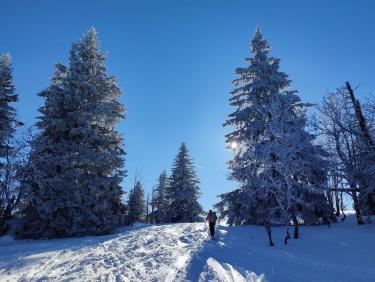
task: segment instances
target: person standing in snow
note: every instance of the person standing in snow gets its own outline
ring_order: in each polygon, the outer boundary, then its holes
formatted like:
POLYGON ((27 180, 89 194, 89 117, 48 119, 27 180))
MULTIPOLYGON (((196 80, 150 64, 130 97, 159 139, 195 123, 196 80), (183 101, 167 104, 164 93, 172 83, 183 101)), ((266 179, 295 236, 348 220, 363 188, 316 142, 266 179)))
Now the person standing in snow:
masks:
POLYGON ((206 217, 207 222, 208 220, 210 232, 210 237, 213 238, 215 234, 215 226, 217 219, 216 213, 211 210, 210 209, 206 217))

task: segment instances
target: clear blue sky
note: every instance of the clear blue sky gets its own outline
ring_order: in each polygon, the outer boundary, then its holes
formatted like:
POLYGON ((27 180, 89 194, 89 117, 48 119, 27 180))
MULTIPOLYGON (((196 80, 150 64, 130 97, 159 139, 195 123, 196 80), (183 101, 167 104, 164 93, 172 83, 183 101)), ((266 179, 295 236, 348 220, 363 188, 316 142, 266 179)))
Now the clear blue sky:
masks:
POLYGON ((78 40, 89 27, 96 26, 103 49, 108 52, 107 66, 110 74, 116 75, 123 93, 121 100, 127 107, 127 119, 118 127, 126 139, 126 168, 129 174, 123 185, 127 191, 131 185, 137 170, 141 173, 146 189, 150 191, 162 169, 170 170, 172 161, 181 142, 185 141, 197 166, 197 173, 201 181, 202 196, 200 200, 204 207, 208 208, 217 201, 216 195, 233 189, 237 184, 226 180, 228 172, 226 163, 231 154, 225 149, 224 135, 228 130, 221 126, 231 109, 228 105, 228 99, 235 68, 245 65, 244 58, 249 55, 249 42, 257 25, 261 27, 265 37, 272 44, 272 55, 281 58, 281 70, 289 74, 294 86, 305 102, 320 102, 322 95, 349 80, 353 86, 359 86, 360 98, 375 91, 375 1, 296 1, 253 1, 247 0, 175 1, 93 1, 31 1, 3 0, 0 4, 0 52, 10 52, 14 59, 14 77, 20 100, 17 106, 20 119, 30 125, 34 123, 42 100, 35 95, 48 85, 55 62, 67 62, 69 49, 72 42, 78 40))

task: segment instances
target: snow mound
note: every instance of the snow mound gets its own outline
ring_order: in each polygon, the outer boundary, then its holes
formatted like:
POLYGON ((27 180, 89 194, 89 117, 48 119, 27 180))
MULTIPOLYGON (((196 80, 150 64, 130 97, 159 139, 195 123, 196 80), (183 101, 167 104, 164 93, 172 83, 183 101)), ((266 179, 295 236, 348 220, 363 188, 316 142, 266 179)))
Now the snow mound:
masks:
POLYGON ((13 244, 17 241, 15 240, 14 240, 12 236, 8 235, 7 235, 0 237, 0 246, 3 246, 13 244))
POLYGON ((261 282, 265 281, 264 279, 264 275, 259 276, 252 272, 247 273, 246 278, 240 274, 237 270, 233 268, 233 266, 227 263, 222 264, 210 257, 207 261, 203 271, 200 275, 199 280, 201 282, 207 281, 224 282, 261 282))

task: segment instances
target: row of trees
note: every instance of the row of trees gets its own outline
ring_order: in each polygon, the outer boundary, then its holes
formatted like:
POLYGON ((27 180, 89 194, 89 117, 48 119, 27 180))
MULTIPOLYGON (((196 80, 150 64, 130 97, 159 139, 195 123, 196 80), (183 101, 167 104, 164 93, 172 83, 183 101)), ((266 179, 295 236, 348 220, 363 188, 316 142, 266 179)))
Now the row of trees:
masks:
MULTIPOLYGON (((24 130, 24 134, 16 134, 17 129, 23 125, 16 118, 16 110, 10 105, 18 100, 13 81, 10 55, 0 55, 0 234, 5 233, 14 214, 23 219, 19 232, 20 237, 37 238, 108 234, 119 225, 143 221, 157 223, 201 221, 202 208, 197 201, 200 194, 199 182, 186 146, 182 144, 172 166, 171 176, 163 170, 149 200, 145 201, 142 183, 137 181, 129 193, 127 203, 123 202, 122 179, 126 176, 122 136, 114 128, 124 117, 125 107, 118 102, 121 92, 114 77, 107 74, 104 55, 100 50, 95 29, 90 29, 81 40, 72 45, 68 65, 56 64, 51 85, 38 94, 45 100, 40 110, 35 133, 24 130)), ((334 222, 344 209, 343 194, 352 197, 359 225, 370 220, 370 215, 375 213, 375 143, 374 138, 375 100, 368 100, 362 108, 349 83, 324 97, 317 116, 311 120, 307 120, 306 111, 311 105, 302 102, 296 91, 290 88, 291 82, 286 74, 279 70, 279 59, 270 56, 270 46, 258 28, 251 43, 252 57, 246 59, 249 65, 238 69, 230 104, 235 108, 224 125, 233 129, 226 137, 228 146, 233 149, 233 159, 229 161, 230 177, 241 185, 235 190, 221 195, 216 207, 230 225, 253 224, 264 224, 272 246, 271 225, 294 225, 294 238, 298 238, 298 224, 317 224, 334 222)), ((285 244, 290 237, 288 227, 285 244)))
POLYGON ((329 189, 327 192, 328 201, 330 205, 334 205, 336 210, 336 216, 343 212, 343 201, 342 197, 343 193, 351 198, 356 215, 358 224, 362 224, 366 222, 370 222, 370 216, 375 214, 375 144, 374 135, 375 101, 370 99, 365 102, 365 106, 363 111, 359 101, 355 98, 353 89, 347 81, 346 85, 339 88, 329 93, 324 97, 322 105, 318 108, 320 113, 319 116, 313 119, 312 125, 318 135, 322 137, 324 147, 329 155, 329 162, 330 166, 328 167, 329 189))
MULTIPOLYGON (((235 87, 231 93, 230 104, 235 110, 228 118, 224 125, 233 129, 226 137, 229 147, 233 149, 233 159, 229 161, 230 178, 241 184, 236 190, 220 195, 221 201, 215 206, 231 225, 252 224, 261 224, 266 227, 270 245, 274 245, 271 235, 271 225, 284 225, 289 226, 292 222, 295 228, 294 238, 298 239, 298 227, 300 223, 313 224, 336 222, 334 211, 334 202, 337 209, 342 208, 343 203, 338 193, 345 192, 352 196, 359 223, 362 223, 361 214, 374 212, 373 206, 375 161, 374 154, 373 132, 369 128, 369 124, 361 111, 359 101, 355 99, 349 83, 346 88, 329 94, 324 100, 320 110, 321 115, 314 121, 315 134, 306 130, 308 123, 306 112, 311 105, 302 102, 296 90, 291 89, 287 74, 279 71, 279 59, 270 55, 270 45, 263 37, 258 27, 251 43, 252 57, 246 59, 249 65, 236 70, 238 77, 233 83, 235 87), (320 144, 316 139, 317 134, 322 136, 320 144)), ((290 238, 288 227, 285 242, 290 238)))
POLYGON ((174 160, 170 177, 168 177, 166 170, 162 171, 155 186, 152 191, 151 198, 146 200, 144 190, 140 181, 136 181, 134 186, 129 193, 128 203, 129 213, 128 219, 130 224, 136 222, 159 223, 193 222, 202 221, 203 210, 201 206, 198 202, 198 198, 200 194, 199 181, 196 175, 194 166, 185 143, 182 143, 180 147, 177 155, 174 160))
MULTIPOLYGON (((127 203, 123 202, 124 194, 121 183, 126 174, 124 163, 123 139, 115 127, 124 117, 125 107, 118 101, 121 91, 114 76, 108 75, 105 64, 105 54, 100 51, 98 38, 95 29, 91 27, 82 39, 72 45, 68 65, 56 63, 54 75, 49 86, 38 94, 44 100, 44 104, 39 110, 40 115, 36 124, 36 130, 28 134, 15 133, 18 126, 23 125, 16 120, 16 110, 10 105, 18 99, 13 82, 11 60, 9 55, 0 55, 0 225, 0 235, 8 231, 11 217, 19 217, 18 236, 25 238, 46 238, 76 236, 108 234, 120 225, 134 222, 140 219, 139 214, 144 213, 143 206, 138 203, 139 199, 143 199, 142 183, 137 182, 130 192, 127 203)), ((158 198, 159 204, 150 214, 154 222, 189 222, 199 220, 202 209, 197 200, 200 192, 192 163, 185 144, 182 144, 174 165, 165 196, 159 187, 158 198)))

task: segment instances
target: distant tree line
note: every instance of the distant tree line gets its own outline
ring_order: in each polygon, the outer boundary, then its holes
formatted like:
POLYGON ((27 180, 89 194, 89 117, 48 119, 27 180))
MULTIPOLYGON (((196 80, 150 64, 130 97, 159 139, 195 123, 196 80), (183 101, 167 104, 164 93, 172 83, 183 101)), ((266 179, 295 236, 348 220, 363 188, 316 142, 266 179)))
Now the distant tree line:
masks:
POLYGON ((197 202, 200 195, 199 181, 196 175, 194 166, 189 154, 186 144, 182 143, 172 166, 171 176, 169 177, 164 169, 158 178, 157 183, 152 189, 151 198, 145 197, 145 192, 141 181, 136 180, 134 186, 130 191, 127 203, 128 210, 128 224, 132 224, 136 222, 143 222, 155 224, 166 223, 191 222, 197 222, 202 221, 203 207, 197 202))

